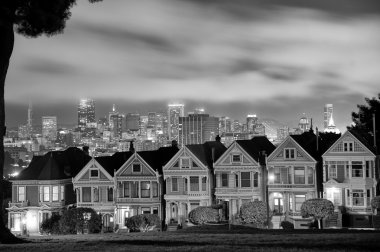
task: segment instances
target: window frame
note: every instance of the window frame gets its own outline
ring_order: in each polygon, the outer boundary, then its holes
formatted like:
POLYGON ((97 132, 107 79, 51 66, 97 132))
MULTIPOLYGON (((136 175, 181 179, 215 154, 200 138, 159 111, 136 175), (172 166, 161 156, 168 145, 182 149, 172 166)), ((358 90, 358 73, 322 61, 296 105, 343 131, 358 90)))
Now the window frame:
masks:
POLYGON ((284 152, 283 155, 285 160, 292 160, 296 159, 296 148, 284 148, 284 152))
POLYGON ((43 202, 50 202, 50 186, 42 186, 43 190, 43 202), (44 190, 47 189, 47 192, 44 190))
POLYGON ((304 180, 306 180, 305 177, 306 177, 305 174, 305 167, 301 167, 302 166, 298 167, 294 167, 294 184, 304 185, 306 181, 304 180), (296 170, 303 170, 303 183, 302 183, 296 180, 298 179, 295 178, 302 178, 298 175, 296 175, 296 170))
POLYGON ((180 158, 180 169, 184 169, 187 170, 191 169, 192 166, 190 157, 184 157, 180 158), (184 161, 188 162, 188 165, 184 165, 184 161))
POLYGON ((252 187, 252 183, 251 172, 241 172, 240 175, 240 180, 241 188, 250 188, 252 187), (249 174, 249 179, 248 178, 244 178, 243 174, 249 174), (245 185, 246 181, 247 182, 249 181, 249 186, 245 185))
POLYGON ((176 177, 171 177, 171 192, 179 192, 179 187, 178 178, 176 177), (175 182, 175 183, 172 182, 176 181, 175 182), (174 184, 175 186, 175 188, 174 188, 174 184), (176 189, 177 190, 173 190, 175 189, 176 189))
POLYGON ((133 174, 137 174, 142 173, 142 167, 141 163, 132 163, 132 172, 133 174), (135 167, 139 167, 139 170, 137 171, 136 172, 135 167))
POLYGON ((352 206, 355 207, 363 207, 364 205, 364 190, 362 189, 353 189, 352 192, 352 206), (358 204, 358 202, 360 203, 362 204, 358 204))
POLYGON ((354 152, 354 141, 343 141, 343 152, 354 152))
POLYGON ((229 183, 228 179, 229 181, 229 177, 228 175, 230 174, 223 172, 225 173, 221 173, 221 187, 229 187, 229 183), (227 178, 223 178, 224 174, 226 177, 227 178), (226 182, 226 184, 222 183, 225 182, 226 182))
POLYGON ((92 168, 90 169, 89 178, 91 179, 96 178, 94 179, 99 178, 100 178, 100 173, 99 169, 95 168, 94 169, 92 168), (92 175, 93 171, 94 173, 96 170, 97 174, 98 175, 94 176, 92 175))
POLYGON ((231 163, 241 163, 242 161, 242 154, 238 153, 232 153, 231 156, 231 163), (239 158, 235 160, 235 157, 237 157, 239 158))
POLYGON ((352 161, 351 162, 351 178, 363 178, 363 168, 365 164, 363 164, 363 161, 361 161, 354 160, 352 161), (362 168, 358 168, 359 164, 361 167, 362 168), (359 176, 355 176, 358 174, 359 174, 359 176), (355 164, 354 163, 355 161, 355 164), (359 163, 360 162, 360 165, 359 163), (354 167, 355 166, 355 169, 354 167), (357 172, 354 172, 355 171, 357 172))
POLYGON ((54 185, 53 187, 52 185, 52 201, 54 202, 58 202, 59 200, 59 187, 58 185, 54 185), (55 191, 56 188, 56 193, 55 191))
POLYGON ((140 188, 141 192, 141 198, 150 198, 151 196, 151 185, 150 181, 141 181, 140 184, 141 184, 140 188), (143 189, 143 183, 144 183, 144 187, 147 186, 145 187, 148 187, 143 189), (143 191, 145 194, 148 193, 148 195, 143 195, 143 191))
POLYGON ((17 189, 17 201, 20 202, 25 202, 26 200, 26 186, 18 186, 17 189), (23 189, 23 193, 21 194, 20 194, 20 190, 21 188, 23 189), (21 201, 20 196, 20 195, 24 196, 22 198, 22 199, 21 201))

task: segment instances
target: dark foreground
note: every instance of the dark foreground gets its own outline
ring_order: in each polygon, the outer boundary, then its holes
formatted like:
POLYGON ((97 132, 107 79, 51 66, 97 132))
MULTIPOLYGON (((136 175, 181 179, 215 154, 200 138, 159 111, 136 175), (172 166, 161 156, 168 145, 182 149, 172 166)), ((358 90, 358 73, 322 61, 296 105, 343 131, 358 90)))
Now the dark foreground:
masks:
POLYGON ((113 251, 210 251, 214 252, 225 251, 338 251, 380 251, 380 231, 344 230, 295 230, 290 232, 283 230, 259 230, 251 228, 236 227, 232 227, 232 230, 228 230, 228 226, 212 226, 210 227, 196 227, 174 232, 125 233, 113 234, 115 233, 102 234, 80 235, 44 236, 30 237, 26 238, 30 243, 8 245, 0 244, 0 251, 113 251))

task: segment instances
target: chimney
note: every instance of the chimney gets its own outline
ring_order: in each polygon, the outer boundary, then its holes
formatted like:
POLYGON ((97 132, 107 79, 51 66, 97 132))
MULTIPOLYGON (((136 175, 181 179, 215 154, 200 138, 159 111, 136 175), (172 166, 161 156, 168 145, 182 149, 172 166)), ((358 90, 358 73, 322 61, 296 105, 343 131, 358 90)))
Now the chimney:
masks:
POLYGON ((89 156, 89 146, 83 146, 82 149, 85 154, 85 155, 89 156))
POLYGON ((134 144, 133 143, 133 139, 130 143, 129 151, 134 153, 135 151, 134 144))
POLYGON ((266 165, 266 152, 267 151, 263 150, 259 152, 259 161, 260 165, 266 165))
POLYGON ((317 153, 319 150, 319 134, 318 127, 316 127, 316 147, 317 153))
POLYGON ((217 142, 221 142, 221 139, 219 135, 216 135, 215 140, 217 142))
POLYGON ((171 145, 174 149, 174 147, 178 149, 178 142, 176 140, 172 140, 172 145, 171 145))

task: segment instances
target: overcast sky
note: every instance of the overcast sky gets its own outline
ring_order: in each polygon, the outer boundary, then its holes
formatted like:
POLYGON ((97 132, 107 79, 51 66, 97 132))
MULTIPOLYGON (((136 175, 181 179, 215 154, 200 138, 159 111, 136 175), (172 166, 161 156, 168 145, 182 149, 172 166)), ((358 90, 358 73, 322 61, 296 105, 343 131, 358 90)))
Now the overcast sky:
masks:
POLYGON ((116 102, 121 112, 147 112, 165 108, 169 102, 184 102, 187 111, 202 105, 210 114, 227 116, 241 120, 248 114, 254 113, 263 118, 273 118, 294 127, 303 113, 313 118, 315 125, 321 127, 324 103, 334 103, 334 119, 340 130, 350 123, 350 113, 357 110, 355 105, 365 103, 364 98, 376 96, 380 91, 380 1, 346 0, 295 0, 237 1, 223 0, 219 1, 203 0, 194 1, 176 0, 105 0, 94 5, 82 0, 72 9, 72 17, 68 22, 64 33, 53 37, 25 38, 17 35, 6 84, 7 123, 12 126, 26 122, 27 103, 31 100, 34 106, 36 124, 40 124, 40 115, 57 115, 59 123, 76 123, 77 105, 80 97, 90 97, 96 100, 97 116, 103 116, 116 102))

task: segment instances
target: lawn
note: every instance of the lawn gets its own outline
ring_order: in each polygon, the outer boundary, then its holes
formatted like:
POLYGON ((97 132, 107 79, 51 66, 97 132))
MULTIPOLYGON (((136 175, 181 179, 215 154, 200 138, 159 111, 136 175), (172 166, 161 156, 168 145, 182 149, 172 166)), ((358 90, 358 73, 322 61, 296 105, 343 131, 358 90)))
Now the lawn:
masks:
POLYGON ((26 238, 29 243, 10 245, 4 245, 0 244, 0 251, 114 251, 216 251, 318 251, 380 251, 380 231, 344 230, 295 230, 291 232, 287 232, 284 230, 262 230, 233 226, 231 231, 227 226, 199 227, 195 227, 174 232, 125 233, 116 234, 112 233, 102 234, 77 235, 44 236, 28 237, 26 238))

